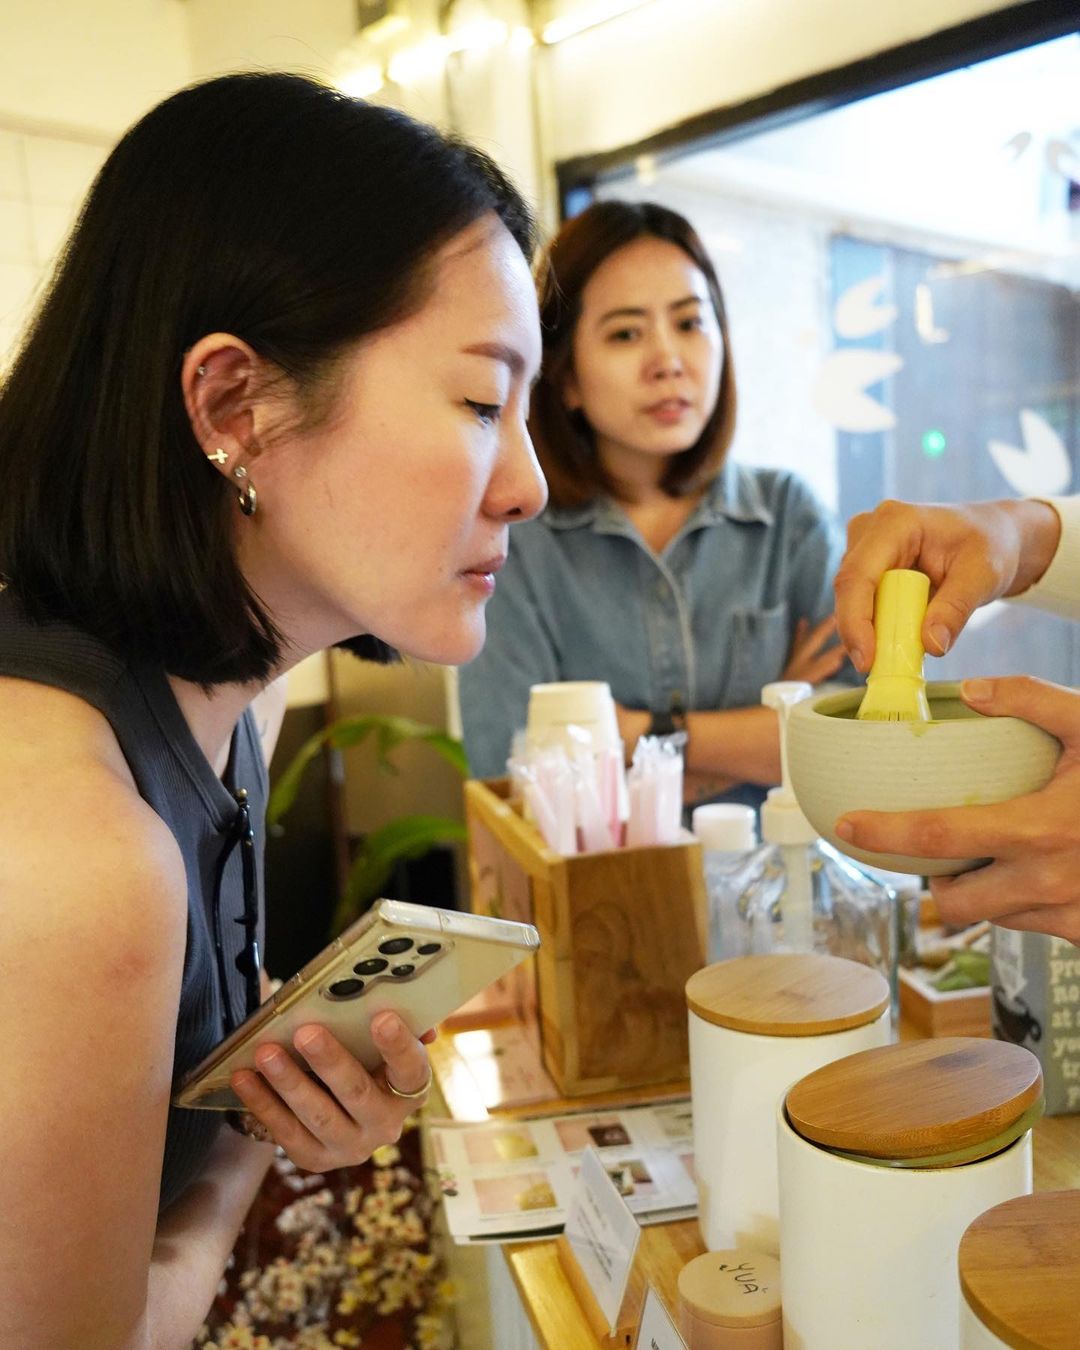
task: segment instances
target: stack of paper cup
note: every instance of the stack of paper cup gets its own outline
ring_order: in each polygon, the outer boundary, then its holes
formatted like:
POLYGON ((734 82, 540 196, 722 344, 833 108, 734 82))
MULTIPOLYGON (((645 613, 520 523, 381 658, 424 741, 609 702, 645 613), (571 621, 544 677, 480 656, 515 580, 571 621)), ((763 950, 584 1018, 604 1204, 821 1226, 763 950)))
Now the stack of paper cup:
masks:
POLYGON ((628 795, 615 705, 609 685, 601 680, 538 684, 531 687, 525 739, 526 756, 536 758, 536 771, 543 781, 523 790, 525 815, 540 827, 550 846, 564 854, 575 853, 579 846, 587 853, 620 846, 629 812, 628 795))
POLYGON ((618 747, 620 740, 614 702, 609 684, 603 681, 575 681, 540 684, 531 687, 528 708, 526 735, 527 745, 531 748, 561 745, 569 755, 586 748, 598 752, 618 747), (584 731, 591 739, 591 747, 579 733, 584 731))

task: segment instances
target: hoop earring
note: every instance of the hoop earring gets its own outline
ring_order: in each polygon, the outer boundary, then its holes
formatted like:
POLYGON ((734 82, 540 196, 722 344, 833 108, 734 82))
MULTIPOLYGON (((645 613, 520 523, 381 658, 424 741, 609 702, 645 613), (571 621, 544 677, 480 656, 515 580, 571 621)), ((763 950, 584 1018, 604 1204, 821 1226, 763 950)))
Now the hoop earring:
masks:
POLYGON ((247 469, 242 465, 236 467, 233 471, 233 477, 239 480, 238 499, 241 511, 244 515, 249 517, 254 516, 257 510, 257 495, 256 490, 248 478, 247 469))

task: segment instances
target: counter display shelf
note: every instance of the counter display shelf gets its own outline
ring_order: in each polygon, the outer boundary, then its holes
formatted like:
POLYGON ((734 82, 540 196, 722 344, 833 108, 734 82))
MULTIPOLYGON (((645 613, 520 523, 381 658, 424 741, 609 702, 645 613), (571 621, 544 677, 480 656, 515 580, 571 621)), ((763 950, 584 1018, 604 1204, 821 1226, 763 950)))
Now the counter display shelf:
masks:
MULTIPOLYGON (((455 1248, 451 1254, 452 1274, 459 1287, 459 1343, 471 1350, 537 1350, 606 1350, 610 1344, 596 1339, 565 1275, 554 1239, 481 1248, 455 1248)), ((629 1293, 640 1301, 647 1282, 653 1286, 673 1317, 677 1317, 679 1270, 704 1250, 696 1218, 643 1228, 629 1293)), ((1080 1188, 1080 1116, 1043 1117, 1033 1128, 1035 1192, 1080 1188)), ((462 1121, 492 1119, 449 1036, 444 1034, 431 1047, 437 1093, 431 1111, 462 1121)), ((688 1096, 688 1082, 658 1087, 553 1100, 500 1111, 497 1116, 508 1119, 594 1107, 612 1108, 638 1102, 688 1096)), ((918 1039, 918 1032, 902 1022, 900 1039, 918 1039)))

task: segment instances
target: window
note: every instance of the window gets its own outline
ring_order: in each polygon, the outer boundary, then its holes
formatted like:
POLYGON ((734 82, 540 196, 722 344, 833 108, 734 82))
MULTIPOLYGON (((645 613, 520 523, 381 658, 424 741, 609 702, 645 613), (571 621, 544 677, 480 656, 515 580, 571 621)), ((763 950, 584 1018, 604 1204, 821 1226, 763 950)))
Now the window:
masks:
MULTIPOLYGON (((844 520, 888 495, 921 501, 1060 494, 1080 489, 1080 54, 1080 35, 1074 33, 766 131, 655 162, 647 156, 594 182, 596 196, 657 200, 682 212, 697 226, 714 258, 727 296, 740 394, 740 419, 732 454, 744 462, 798 470, 844 520)), ((1068 623, 1021 608, 995 604, 978 614, 952 654, 935 665, 935 676, 1025 672, 1080 685, 1080 633, 1068 623)))

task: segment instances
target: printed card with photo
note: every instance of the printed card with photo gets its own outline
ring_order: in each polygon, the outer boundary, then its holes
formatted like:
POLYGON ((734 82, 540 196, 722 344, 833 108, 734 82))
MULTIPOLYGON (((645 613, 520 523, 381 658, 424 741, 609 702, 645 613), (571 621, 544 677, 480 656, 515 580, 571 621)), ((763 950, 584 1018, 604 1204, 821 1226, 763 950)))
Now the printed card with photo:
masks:
POLYGON ((592 1145, 598 1149, 630 1145, 631 1141, 626 1125, 618 1114, 593 1116, 573 1116, 557 1119, 553 1122, 562 1147, 567 1153, 577 1153, 592 1145))
POLYGON ((688 1100, 660 1105, 532 1119, 497 1119, 479 1123, 431 1122, 431 1149, 451 1235, 459 1242, 489 1242, 553 1235, 563 1229, 567 1202, 579 1183, 580 1160, 585 1150, 594 1150, 606 1174, 640 1224, 693 1215, 697 1206, 692 1161, 692 1135, 688 1100))

